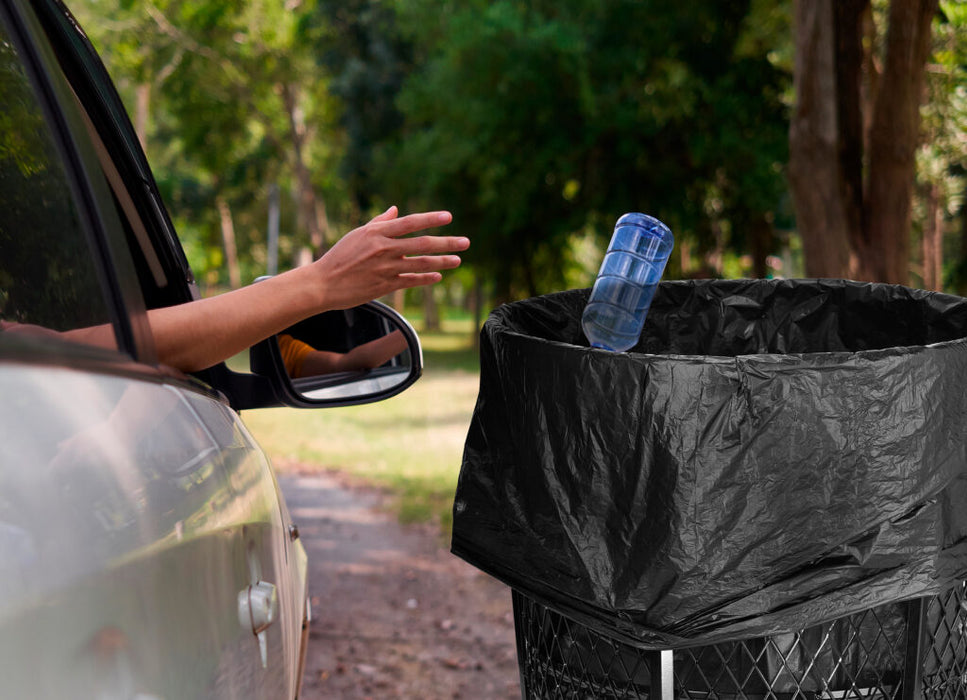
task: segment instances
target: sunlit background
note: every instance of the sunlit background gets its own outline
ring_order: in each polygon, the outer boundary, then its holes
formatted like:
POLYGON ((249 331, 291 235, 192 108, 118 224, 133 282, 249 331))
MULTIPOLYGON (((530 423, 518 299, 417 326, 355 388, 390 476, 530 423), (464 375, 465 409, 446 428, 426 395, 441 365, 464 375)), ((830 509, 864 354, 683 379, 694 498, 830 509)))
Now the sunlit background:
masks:
POLYGON ((106 62, 132 117, 202 290, 210 295, 316 258, 347 231, 395 203, 405 212, 447 208, 455 214, 452 232, 472 237, 464 265, 434 288, 400 293, 388 300, 420 329, 427 350, 426 377, 409 391, 380 405, 333 411, 265 410, 244 416, 280 469, 337 468, 393 489, 405 519, 439 519, 445 524, 476 389, 476 333, 491 308, 506 301, 591 284, 615 219, 626 211, 644 211, 665 220, 677 237, 666 278, 825 276, 892 282, 960 294, 967 292, 967 162, 967 4, 959 0, 840 2, 673 0, 70 0, 71 7, 106 62))

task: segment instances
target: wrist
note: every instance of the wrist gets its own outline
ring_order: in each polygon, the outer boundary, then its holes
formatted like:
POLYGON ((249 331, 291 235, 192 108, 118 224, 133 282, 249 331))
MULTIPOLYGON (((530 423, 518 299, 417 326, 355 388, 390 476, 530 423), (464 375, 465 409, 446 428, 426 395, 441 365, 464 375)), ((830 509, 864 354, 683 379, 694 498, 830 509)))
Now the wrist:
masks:
POLYGON ((305 265, 285 272, 266 282, 276 286, 272 293, 278 299, 284 299, 291 315, 299 321, 327 310, 327 297, 324 280, 320 280, 314 269, 314 265, 305 265))

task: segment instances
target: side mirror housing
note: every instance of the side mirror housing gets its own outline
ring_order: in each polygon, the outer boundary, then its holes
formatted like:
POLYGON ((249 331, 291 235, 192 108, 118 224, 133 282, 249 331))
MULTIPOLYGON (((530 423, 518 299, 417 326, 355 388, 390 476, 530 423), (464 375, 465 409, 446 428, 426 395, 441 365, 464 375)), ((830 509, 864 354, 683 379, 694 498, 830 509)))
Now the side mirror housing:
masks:
POLYGON ((380 302, 373 301, 351 309, 325 312, 305 320, 252 347, 250 354, 251 371, 269 380, 281 405, 301 408, 348 406, 380 401, 404 391, 421 376, 423 367, 422 351, 417 334, 402 315, 380 302))

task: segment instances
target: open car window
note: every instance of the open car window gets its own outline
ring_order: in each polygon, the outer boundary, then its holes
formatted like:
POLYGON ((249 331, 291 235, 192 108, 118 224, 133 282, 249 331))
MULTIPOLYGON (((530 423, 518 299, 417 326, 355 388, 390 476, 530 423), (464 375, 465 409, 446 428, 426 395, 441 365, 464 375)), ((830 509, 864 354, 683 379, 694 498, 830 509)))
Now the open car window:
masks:
POLYGON ((196 297, 190 269, 155 183, 140 143, 125 108, 104 65, 87 37, 65 8, 53 8, 54 2, 42 2, 35 5, 51 44, 71 89, 89 139, 112 197, 145 307, 149 309, 183 303, 196 297))
POLYGON ((0 118, 0 326, 4 332, 25 332, 54 335, 88 343, 92 337, 84 329, 98 329, 96 345, 116 346, 108 302, 100 282, 97 262, 89 247, 64 163, 22 59, 4 26, 0 23, 0 104, 4 105, 0 118))

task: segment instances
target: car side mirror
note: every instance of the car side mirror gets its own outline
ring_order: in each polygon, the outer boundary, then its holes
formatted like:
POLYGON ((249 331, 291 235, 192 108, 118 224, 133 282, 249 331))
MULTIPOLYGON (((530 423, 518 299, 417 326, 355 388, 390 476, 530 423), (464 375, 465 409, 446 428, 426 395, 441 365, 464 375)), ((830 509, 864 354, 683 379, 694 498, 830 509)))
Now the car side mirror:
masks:
POLYGON ((414 383, 422 374, 422 352, 418 337, 410 324, 396 311, 382 303, 374 301, 350 309, 325 312, 309 318, 254 346, 250 354, 251 372, 272 378, 282 404, 295 407, 343 406, 374 402, 396 395, 414 383))

